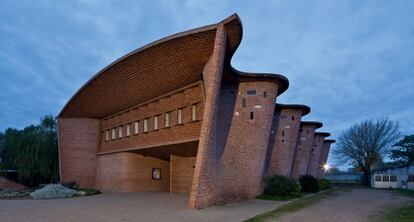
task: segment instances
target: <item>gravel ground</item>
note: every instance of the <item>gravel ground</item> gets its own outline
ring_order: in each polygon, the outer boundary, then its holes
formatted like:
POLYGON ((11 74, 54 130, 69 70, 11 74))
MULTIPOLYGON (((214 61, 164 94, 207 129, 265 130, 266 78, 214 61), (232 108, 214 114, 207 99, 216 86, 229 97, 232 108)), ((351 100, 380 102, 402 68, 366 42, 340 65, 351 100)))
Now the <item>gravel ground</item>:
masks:
POLYGON ((311 206, 290 214, 287 214, 279 218, 277 221, 284 222, 297 222, 301 221, 312 222, 360 222, 369 221, 380 214, 383 210, 403 204, 412 199, 408 197, 395 195, 394 193, 386 190, 363 188, 357 188, 346 192, 340 192, 338 196, 334 196, 320 202, 311 206))
POLYGON ((0 222, 23 222, 27 221, 34 222, 65 222, 74 221, 79 222, 86 221, 90 222, 123 221, 167 221, 172 222, 177 221, 222 221, 227 222, 238 221, 242 221, 249 218, 254 215, 277 208, 286 202, 258 200, 252 200, 224 206, 216 206, 201 210, 187 209, 188 196, 179 194, 159 193, 105 193, 99 195, 66 199, 48 200, 0 200, 0 222))

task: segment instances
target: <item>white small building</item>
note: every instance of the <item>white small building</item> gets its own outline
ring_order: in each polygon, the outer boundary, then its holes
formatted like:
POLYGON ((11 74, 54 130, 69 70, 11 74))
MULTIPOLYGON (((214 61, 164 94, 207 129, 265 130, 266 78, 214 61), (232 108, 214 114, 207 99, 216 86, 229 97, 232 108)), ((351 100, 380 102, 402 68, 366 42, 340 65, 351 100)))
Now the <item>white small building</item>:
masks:
POLYGON ((378 170, 373 171, 371 174, 371 187, 376 188, 398 188, 414 190, 414 165, 409 166, 397 168, 389 168, 378 170))

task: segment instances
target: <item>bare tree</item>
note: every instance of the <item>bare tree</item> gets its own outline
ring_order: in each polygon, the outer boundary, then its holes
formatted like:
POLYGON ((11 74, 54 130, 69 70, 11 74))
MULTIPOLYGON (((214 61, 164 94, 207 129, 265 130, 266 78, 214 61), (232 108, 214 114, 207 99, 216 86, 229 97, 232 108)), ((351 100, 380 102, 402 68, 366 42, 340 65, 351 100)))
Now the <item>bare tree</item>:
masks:
POLYGON ((332 151, 337 160, 343 163, 351 164, 358 167, 363 171, 366 185, 370 184, 370 176, 371 166, 377 162, 383 159, 384 155, 388 152, 392 144, 394 144, 400 137, 398 121, 394 121, 387 118, 383 118, 375 120, 367 120, 354 125, 347 130, 341 133, 337 141, 336 148, 332 151))

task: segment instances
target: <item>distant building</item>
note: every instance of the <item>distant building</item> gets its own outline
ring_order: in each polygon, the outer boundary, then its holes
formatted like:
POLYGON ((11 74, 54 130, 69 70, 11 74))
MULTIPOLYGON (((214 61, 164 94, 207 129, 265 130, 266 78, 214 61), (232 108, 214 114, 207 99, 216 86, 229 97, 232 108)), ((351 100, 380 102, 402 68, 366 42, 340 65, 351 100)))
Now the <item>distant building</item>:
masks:
POLYGON ((398 188, 414 190, 414 165, 403 167, 386 168, 372 171, 371 176, 371 187, 376 188, 398 188))

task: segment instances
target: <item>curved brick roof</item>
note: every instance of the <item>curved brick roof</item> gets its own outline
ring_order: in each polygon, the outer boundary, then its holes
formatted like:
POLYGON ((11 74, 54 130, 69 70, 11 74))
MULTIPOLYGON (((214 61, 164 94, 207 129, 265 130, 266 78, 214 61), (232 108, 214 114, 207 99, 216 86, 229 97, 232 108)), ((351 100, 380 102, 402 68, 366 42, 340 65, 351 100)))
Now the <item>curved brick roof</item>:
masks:
POLYGON ((316 129, 320 128, 324 125, 320 122, 314 121, 301 121, 301 126, 306 125, 312 125, 316 126, 316 129))
POLYGON ((231 78, 240 81, 276 81, 279 86, 279 95, 287 89, 289 84, 287 78, 279 74, 250 73, 242 72, 235 69, 230 64, 232 56, 242 40, 242 25, 238 16, 235 14, 219 23, 175 34, 151 43, 135 50, 118 59, 101 70, 82 86, 68 102, 59 114, 60 118, 101 118, 144 102, 166 93, 198 81, 202 79, 202 71, 213 51, 216 30, 219 24, 225 25, 228 37, 225 61, 225 69, 231 74, 231 78))
POLYGON ((323 141, 326 143, 334 143, 337 141, 332 139, 328 139, 323 141))
POLYGON ((302 116, 304 116, 310 113, 311 108, 308 106, 300 104, 281 104, 277 103, 275 107, 277 109, 298 109, 302 111, 302 116))
POLYGON ((315 132, 315 135, 318 135, 324 137, 328 137, 332 134, 325 132, 315 132))

